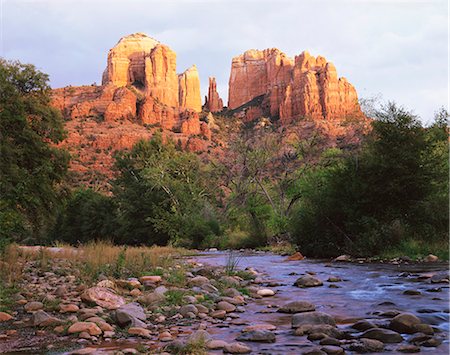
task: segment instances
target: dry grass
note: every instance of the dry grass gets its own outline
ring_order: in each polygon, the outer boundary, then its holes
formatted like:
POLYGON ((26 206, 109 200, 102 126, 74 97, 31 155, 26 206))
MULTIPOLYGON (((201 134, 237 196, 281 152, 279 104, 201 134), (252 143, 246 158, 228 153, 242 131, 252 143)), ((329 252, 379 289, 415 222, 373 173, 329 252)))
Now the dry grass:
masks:
POLYGON ((144 274, 157 274, 175 264, 177 258, 187 254, 186 250, 169 247, 139 247, 117 246, 110 242, 100 241, 94 241, 76 248, 67 245, 59 244, 55 247, 24 247, 13 244, 7 247, 0 261, 0 276, 3 282, 14 285, 22 279, 23 269, 28 261, 35 261, 35 266, 45 270, 51 268, 52 263, 57 260, 67 262, 70 267, 79 274, 83 282, 95 281, 100 274, 110 277, 118 278, 134 276, 138 277, 144 274))

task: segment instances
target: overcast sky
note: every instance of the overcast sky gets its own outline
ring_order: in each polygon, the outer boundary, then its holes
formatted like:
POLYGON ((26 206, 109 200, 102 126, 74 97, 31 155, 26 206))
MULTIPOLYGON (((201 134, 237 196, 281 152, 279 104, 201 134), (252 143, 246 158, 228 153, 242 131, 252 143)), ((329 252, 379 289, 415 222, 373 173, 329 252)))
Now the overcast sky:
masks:
POLYGON ((248 49, 260 49, 276 47, 293 57, 306 49, 313 55, 321 55, 335 64, 339 76, 344 76, 355 86, 361 99, 381 95, 384 101, 393 100, 420 115, 428 123, 439 106, 448 106, 448 0, 408 1, 404 0, 314 1, 211 0, 207 1, 157 0, 1 0, 1 13, 0 56, 33 64, 50 75, 52 87, 100 83, 102 72, 106 65, 107 52, 122 36, 137 32, 143 32, 170 46, 177 54, 177 71, 181 72, 191 65, 196 64, 200 74, 203 95, 207 92, 208 76, 216 76, 219 92, 226 103, 231 59, 248 49))

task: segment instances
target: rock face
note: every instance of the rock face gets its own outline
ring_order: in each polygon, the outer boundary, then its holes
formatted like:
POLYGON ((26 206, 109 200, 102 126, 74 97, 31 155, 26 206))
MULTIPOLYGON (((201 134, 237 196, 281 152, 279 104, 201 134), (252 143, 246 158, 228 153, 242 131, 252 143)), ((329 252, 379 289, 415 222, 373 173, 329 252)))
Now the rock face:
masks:
POLYGON ((147 56, 160 42, 142 33, 136 33, 120 39, 116 46, 111 49, 108 54, 107 65, 102 78, 102 84, 105 85, 110 83, 117 87, 127 86, 134 83, 143 86, 145 82, 146 73, 144 64, 147 56))
POLYGON ((341 119, 348 116, 362 116, 354 87, 344 78, 338 78, 335 66, 319 55, 316 59, 307 52, 302 53, 293 60, 277 49, 267 49, 262 51, 256 50, 250 50, 237 57, 233 58, 229 83, 229 97, 228 106, 232 111, 246 104, 260 109, 259 114, 279 118, 286 123, 303 118, 311 118, 317 120, 332 120, 341 119))
POLYGON ((209 82, 208 95, 205 104, 206 109, 213 113, 219 112, 223 110, 223 101, 220 97, 217 91, 217 86, 215 77, 211 77, 209 78, 209 82))
MULTIPOLYGON (((164 140, 171 139, 184 149, 200 153, 220 154, 228 145, 227 138, 219 130, 231 127, 216 124, 211 113, 223 111, 224 105, 217 91, 217 84, 214 77, 209 78, 209 87, 205 107, 209 114, 202 113, 199 74, 195 65, 177 76, 176 55, 169 47, 142 33, 136 33, 122 38, 109 52, 101 86, 95 85, 55 89, 52 93, 52 105, 63 113, 68 137, 61 145, 72 152, 71 169, 76 175, 77 184, 98 186, 112 178, 113 153, 118 150, 129 149, 139 140, 148 139, 160 130, 164 140)), ((229 84, 229 113, 248 121, 263 117, 280 118, 279 125, 296 122, 304 133, 319 125, 333 138, 351 134, 348 127, 335 127, 335 120, 354 113, 361 115, 355 90, 344 78, 338 78, 334 66, 322 57, 314 58, 306 52, 292 59, 277 49, 267 49, 263 51, 250 50, 233 59, 229 84), (299 121, 304 117, 311 117, 317 121, 299 121)))
POLYGON ((202 108, 201 100, 200 87, 200 81, 198 71, 195 65, 194 65, 178 76, 179 84, 179 99, 180 107, 185 109, 189 109, 197 112, 201 112, 202 108))
POLYGON ((149 139, 157 130, 164 129, 163 136, 172 138, 180 143, 183 148, 199 151, 206 150, 210 142, 211 133, 208 127, 202 129, 198 114, 201 110, 200 82, 197 68, 193 66, 178 76, 176 72, 176 54, 167 46, 141 33, 137 33, 122 38, 109 52, 101 86, 96 85, 76 87, 68 87, 52 90, 52 105, 61 111, 66 121, 67 139, 62 145, 68 147, 79 158, 71 160, 72 170, 82 175, 100 174, 107 177, 111 177, 112 155, 113 150, 130 149, 139 139, 149 139))

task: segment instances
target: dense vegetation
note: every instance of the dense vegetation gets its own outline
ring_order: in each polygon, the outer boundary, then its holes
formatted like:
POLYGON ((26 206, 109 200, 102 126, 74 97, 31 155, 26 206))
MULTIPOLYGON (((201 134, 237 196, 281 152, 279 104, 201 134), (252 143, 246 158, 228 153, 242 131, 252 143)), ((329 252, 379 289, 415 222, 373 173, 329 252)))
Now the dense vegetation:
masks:
POLYGON ((302 198, 292 217, 292 234, 297 242, 308 255, 321 256, 330 256, 342 253, 349 253, 359 255, 377 255, 404 245, 411 245, 421 241, 430 247, 433 243, 441 246, 440 251, 443 256, 447 254, 446 245, 448 234, 448 152, 447 115, 444 110, 438 114, 435 122, 431 127, 424 129, 416 117, 393 104, 378 112, 370 133, 366 138, 359 152, 355 154, 339 154, 333 160, 312 169, 302 185, 302 198))
MULTIPOLYGON (((223 155, 206 163, 196 155, 182 150, 172 141, 163 142, 162 136, 156 134, 151 140, 138 142, 131 151, 119 152, 115 158, 116 175, 108 196, 89 189, 75 189, 64 195, 63 187, 68 155, 54 145, 64 138, 60 116, 49 105, 47 77, 31 66, 2 61, 0 65, 1 187, 0 227, 2 240, 13 239, 21 242, 58 240, 76 244, 98 239, 107 239, 119 244, 176 245, 188 247, 256 247, 278 242, 293 243, 308 256, 328 257, 344 253, 367 256, 373 255, 424 254, 441 251, 440 257, 447 255, 448 209, 448 147, 447 112, 441 109, 431 127, 423 127, 417 117, 392 103, 375 112, 371 129, 365 132, 361 145, 329 147, 319 132, 305 136, 303 131, 291 130, 287 140, 283 131, 270 123, 247 125, 231 133, 230 146, 223 155)), ((233 118, 218 117, 219 124, 233 118)))
POLYGON ((55 211, 58 206, 60 193, 60 185, 66 173, 68 161, 68 153, 54 146, 64 138, 64 133, 62 119, 60 113, 49 105, 50 99, 50 88, 48 84, 48 76, 40 72, 32 65, 25 65, 18 62, 9 62, 0 58, 0 245, 8 241, 23 241, 36 240, 41 237, 53 220, 55 211))

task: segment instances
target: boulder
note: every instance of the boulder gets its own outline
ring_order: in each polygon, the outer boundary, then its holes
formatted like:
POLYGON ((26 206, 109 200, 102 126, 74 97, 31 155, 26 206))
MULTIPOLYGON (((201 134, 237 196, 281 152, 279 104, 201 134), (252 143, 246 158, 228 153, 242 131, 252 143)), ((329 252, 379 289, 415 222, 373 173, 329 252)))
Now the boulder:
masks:
POLYGON ((275 334, 268 330, 251 330, 253 331, 248 331, 243 333, 236 338, 236 340, 241 341, 261 342, 266 343, 272 343, 276 341, 276 337, 275 334))
POLYGON ((62 324, 63 322, 62 320, 52 316, 42 310, 37 310, 39 311, 34 312, 31 318, 31 324, 34 326, 40 326, 44 327, 51 326, 56 326, 62 324))
POLYGON ((330 315, 323 312, 313 311, 311 312, 306 312, 294 314, 292 317, 292 327, 297 328, 304 325, 321 325, 325 324, 333 326, 337 325, 336 324, 335 319, 330 315))
POLYGON ((32 301, 27 303, 24 306, 24 310, 29 313, 32 313, 39 310, 43 309, 43 304, 42 302, 32 301))
POLYGON ((315 306, 312 304, 308 302, 304 301, 294 301, 286 304, 282 306, 282 307, 278 309, 278 312, 285 313, 297 313, 315 311, 315 306))
POLYGON ((224 354, 225 353, 238 354, 246 354, 251 353, 251 348, 244 344, 239 342, 235 342, 227 344, 226 344, 223 349, 224 354))
POLYGON ((374 328, 366 331, 361 335, 361 338, 366 338, 378 340, 384 343, 399 343, 403 341, 403 337, 398 333, 394 331, 388 329, 378 328, 374 328))
POLYGON ((303 276, 302 276, 295 281, 294 286, 305 288, 308 287, 313 287, 322 286, 323 284, 323 282, 317 278, 314 277, 310 275, 305 275, 303 276))
POLYGON ((390 323, 389 328, 400 333, 404 333, 411 334, 416 332, 417 331, 415 327, 421 323, 420 319, 418 318, 414 315, 410 313, 401 313, 393 318, 390 323))
POLYGON ((125 304, 125 300, 120 296, 119 296, 112 290, 107 288, 99 287, 92 287, 82 292, 81 299, 86 303, 91 304, 95 304, 101 307, 105 308, 109 310, 114 310, 125 304))
POLYGON ((10 320, 14 318, 9 314, 4 312, 0 312, 0 323, 3 322, 9 321, 10 320))
POLYGON ((70 334, 86 332, 90 335, 92 336, 96 336, 102 334, 102 331, 95 323, 91 322, 76 322, 69 327, 67 331, 69 335, 70 334))
POLYGON ((115 312, 115 318, 118 325, 122 327, 130 326, 133 327, 145 328, 146 324, 145 322, 147 318, 143 308, 137 303, 133 302, 134 303, 130 303, 120 306, 115 312))

